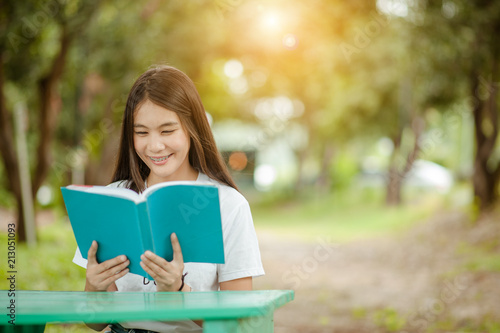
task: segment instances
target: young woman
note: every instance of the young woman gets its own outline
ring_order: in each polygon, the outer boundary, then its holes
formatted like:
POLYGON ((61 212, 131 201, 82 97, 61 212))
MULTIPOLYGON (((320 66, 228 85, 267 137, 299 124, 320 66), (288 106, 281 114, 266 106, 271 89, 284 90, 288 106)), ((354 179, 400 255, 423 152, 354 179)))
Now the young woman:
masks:
MULTIPOLYGON (((124 115, 118 160, 111 186, 129 188, 139 192, 157 183, 183 180, 215 183, 219 189, 225 257, 225 264, 183 263, 182 250, 175 234, 170 235, 175 257, 169 262, 147 250, 141 257, 141 265, 155 280, 151 281, 128 271, 129 260, 123 255, 101 263, 96 260, 98 244, 94 241, 88 253, 88 263, 77 248, 73 262, 87 269, 85 291, 179 291, 252 290, 252 278, 264 274, 259 249, 248 202, 238 191, 218 151, 199 95, 192 81, 181 71, 169 66, 160 66, 148 70, 137 79, 129 94, 124 115)), ((191 321, 179 322, 126 322, 110 326, 113 332, 128 332, 131 328, 136 332, 197 332, 202 330, 199 325, 191 321)), ((88 325, 96 330, 103 330, 107 325, 88 325)))

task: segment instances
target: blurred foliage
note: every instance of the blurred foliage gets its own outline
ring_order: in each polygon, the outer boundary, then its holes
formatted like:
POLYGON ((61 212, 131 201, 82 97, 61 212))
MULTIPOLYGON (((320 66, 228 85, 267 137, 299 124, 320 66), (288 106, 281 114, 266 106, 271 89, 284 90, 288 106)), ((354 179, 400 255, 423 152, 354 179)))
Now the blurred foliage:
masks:
MULTIPOLYGON (((83 162, 88 166, 87 179, 95 183, 106 182, 106 177, 95 175, 100 168, 109 177, 111 160, 104 168, 102 160, 115 146, 126 95, 135 78, 152 64, 165 63, 173 65, 186 72, 196 83, 206 107, 216 121, 226 118, 237 118, 257 123, 253 108, 258 98, 282 95, 300 101, 305 106, 299 122, 309 129, 308 158, 321 160, 328 140, 337 150, 349 148, 354 144, 365 144, 381 137, 393 138, 410 125, 413 117, 422 116, 428 125, 425 134, 429 137, 431 129, 438 128, 445 132, 452 124, 438 118, 446 112, 455 112, 451 106, 461 105, 467 94, 470 59, 482 58, 472 46, 475 32, 496 17, 498 6, 475 6, 463 1, 441 3, 377 1, 270 1, 198 1, 178 2, 156 0, 128 1, 108 0, 85 4, 78 2, 64 4, 31 0, 27 2, 10 2, 2 14, 11 17, 1 31, 5 56, 7 104, 11 110, 16 101, 23 100, 29 105, 31 126, 36 128, 36 82, 47 70, 59 47, 58 41, 62 26, 79 27, 86 12, 93 12, 83 29, 76 31, 59 89, 62 105, 53 149, 57 166, 48 182, 66 185, 76 152, 83 150, 83 162), (230 87, 234 82, 224 74, 224 64, 231 59, 237 59, 243 66, 244 92, 234 93, 230 87), (393 4, 392 12, 379 9, 384 4, 393 4), (398 15, 398 5, 403 7, 407 15, 398 15)), ((455 162, 461 140, 453 132, 432 141, 435 148, 427 149, 425 157, 438 159, 441 164, 466 172, 465 160, 455 162), (440 151, 452 151, 446 159, 440 151)), ((331 186, 344 186, 348 179, 341 177, 343 170, 326 172, 332 179, 331 186)), ((403 157, 411 145, 412 135, 403 135, 403 157)), ((36 149, 37 131, 29 139, 31 151, 36 149)), ((343 163, 326 160, 333 170, 343 163)), ((365 152, 359 152, 347 158, 359 160, 365 152)))
MULTIPOLYGON (((5 101, 10 117, 17 102, 24 101, 29 111, 28 141, 32 170, 41 135, 38 129, 40 121, 38 83, 46 74, 59 51, 61 34, 68 28, 72 39, 63 74, 57 85, 59 111, 55 119, 56 128, 50 148, 54 159, 45 182, 54 192, 71 182, 76 168, 83 166, 86 183, 103 184, 108 183, 113 168, 122 115, 129 89, 137 76, 153 64, 170 64, 186 72, 195 82, 207 110, 217 123, 231 117, 249 123, 269 125, 269 119, 260 119, 256 111, 259 100, 285 95, 294 105, 294 115, 282 123, 285 132, 298 127, 305 128, 307 144, 297 145, 288 142, 300 167, 287 177, 298 184, 283 187, 285 194, 275 193, 262 197, 285 196, 294 199, 318 190, 329 200, 337 202, 337 191, 351 187, 367 156, 375 155, 380 138, 392 140, 392 152, 377 155, 385 174, 395 158, 404 163, 419 139, 420 157, 437 162, 453 170, 458 178, 470 181, 473 172, 474 138, 471 97, 471 74, 480 77, 480 97, 489 93, 485 81, 495 81, 499 74, 490 65, 498 61, 496 30, 500 5, 492 0, 474 4, 464 0, 430 2, 424 1, 323 1, 198 0, 180 2, 161 0, 103 0, 66 2, 31 0, 21 2, 7 1, 0 8, 0 49, 2 56, 5 101), (236 78, 224 72, 229 60, 237 60, 242 66, 242 71, 236 78), (415 119, 422 119, 423 131, 418 138, 412 125, 415 119)), ((14 200, 8 198, 8 172, 0 166, 0 204, 12 209, 14 200)), ((500 152, 497 148, 488 161, 492 170, 497 166, 500 152)), ((269 126, 272 137, 280 131, 269 126)), ((62 204, 58 193, 54 204, 62 204)), ((259 146, 265 146, 269 143, 262 139, 259 146)))

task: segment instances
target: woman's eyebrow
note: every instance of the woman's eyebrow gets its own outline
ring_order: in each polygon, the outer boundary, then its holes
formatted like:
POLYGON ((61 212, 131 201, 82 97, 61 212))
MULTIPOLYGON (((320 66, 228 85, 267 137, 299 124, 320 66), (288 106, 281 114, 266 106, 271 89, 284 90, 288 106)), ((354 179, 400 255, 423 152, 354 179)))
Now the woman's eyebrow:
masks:
MULTIPOLYGON (((178 125, 178 122, 174 121, 170 121, 172 122, 167 122, 159 125, 157 128, 159 128, 167 126, 173 126, 178 125)), ((149 128, 146 125, 140 124, 134 124, 133 128, 149 128)))
POLYGON ((171 126, 178 125, 178 122, 174 121, 169 121, 171 122, 167 122, 160 125, 157 127, 171 126))

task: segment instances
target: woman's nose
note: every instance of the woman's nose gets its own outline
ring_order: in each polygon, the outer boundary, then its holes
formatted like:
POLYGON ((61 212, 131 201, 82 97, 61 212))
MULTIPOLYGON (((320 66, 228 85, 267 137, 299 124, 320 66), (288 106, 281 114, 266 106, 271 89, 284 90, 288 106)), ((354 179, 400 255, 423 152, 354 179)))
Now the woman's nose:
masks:
POLYGON ((153 152, 157 152, 161 151, 165 149, 165 144, 160 140, 153 138, 150 141, 148 147, 149 145, 148 149, 153 152))

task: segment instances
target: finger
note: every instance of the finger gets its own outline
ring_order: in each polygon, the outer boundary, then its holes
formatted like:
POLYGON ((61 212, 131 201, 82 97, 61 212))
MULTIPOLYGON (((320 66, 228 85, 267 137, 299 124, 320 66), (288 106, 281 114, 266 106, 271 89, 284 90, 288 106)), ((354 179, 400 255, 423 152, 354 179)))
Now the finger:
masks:
POLYGON ((127 257, 125 255, 121 255, 116 257, 103 262, 104 263, 99 264, 99 268, 96 272, 101 273, 108 271, 109 270, 116 270, 116 266, 117 266, 127 261, 127 257))
POLYGON ((173 251, 173 259, 174 261, 183 262, 183 257, 181 247, 178 239, 175 233, 172 233, 171 236, 171 240, 173 251))
POLYGON ((150 251, 146 251, 141 257, 142 260, 147 260, 156 264, 157 265, 166 269, 169 263, 168 261, 161 257, 157 255, 150 251))
POLYGON ((113 275, 103 281, 103 284, 108 285, 112 284, 114 282, 124 276, 129 272, 129 268, 126 268, 113 275))
POLYGON ((145 251, 147 252, 141 256, 142 263, 143 263, 151 269, 155 270, 160 274, 162 270, 164 271, 168 271, 168 267, 169 263, 164 259, 154 254, 149 251, 145 251))
POLYGON ((98 245, 96 241, 94 239, 88 251, 87 257, 88 263, 89 264, 93 265, 94 264, 98 264, 96 256, 98 245))
POLYGON ((109 277, 119 273, 125 269, 126 269, 130 263, 129 259, 121 264, 113 267, 102 273, 105 274, 105 277, 109 277))
POLYGON ((141 260, 140 265, 146 273, 147 273, 152 276, 152 272, 153 273, 150 267, 143 261, 142 262, 141 260))
POLYGON ((159 279, 157 273, 153 271, 151 267, 148 265, 152 263, 147 264, 143 261, 141 261, 140 264, 144 271, 148 274, 155 280, 159 279))
POLYGON ((149 274, 153 277, 157 276, 158 277, 168 271, 162 267, 151 260, 144 258, 141 262, 141 267, 149 274))

